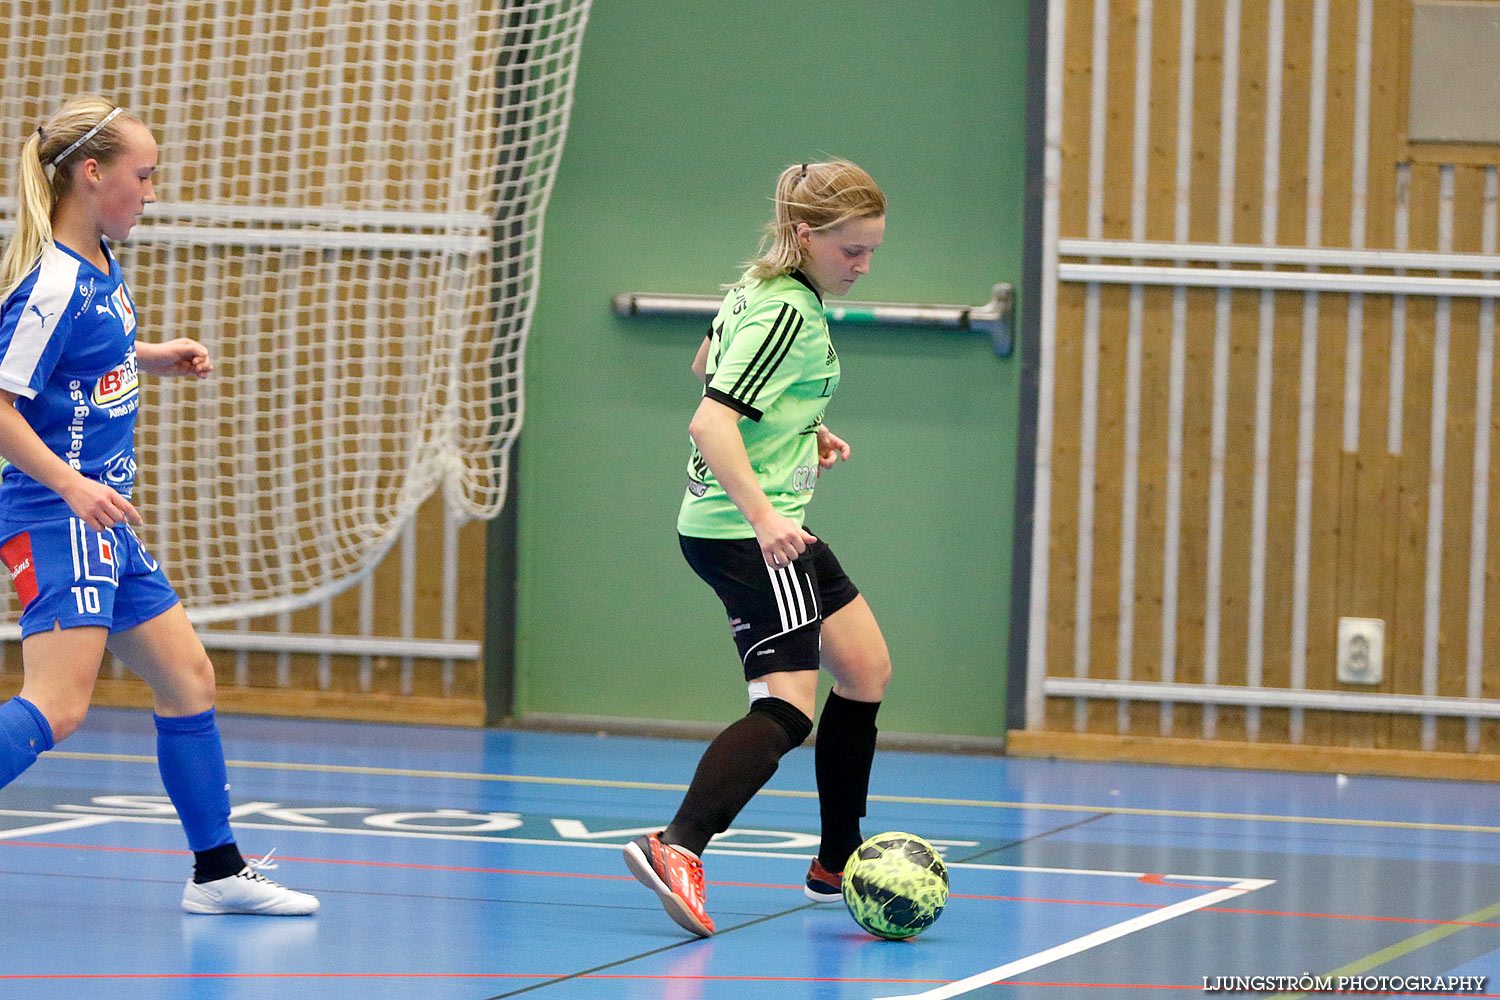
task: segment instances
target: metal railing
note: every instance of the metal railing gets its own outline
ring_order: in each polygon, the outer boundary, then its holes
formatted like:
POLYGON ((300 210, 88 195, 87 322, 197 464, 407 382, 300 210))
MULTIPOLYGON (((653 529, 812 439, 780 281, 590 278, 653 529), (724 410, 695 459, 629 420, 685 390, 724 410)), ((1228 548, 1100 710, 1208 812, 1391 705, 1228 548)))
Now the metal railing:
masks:
MULTIPOLYGON (((1009 357, 1014 350, 1014 294, 1011 284, 1002 282, 994 285, 989 302, 977 306, 858 302, 835 303, 827 306, 825 312, 830 322, 850 324, 913 326, 973 331, 988 334, 996 357, 1009 357)), ((712 319, 722 302, 722 296, 629 292, 614 296, 611 303, 614 314, 621 316, 659 316, 712 319)))

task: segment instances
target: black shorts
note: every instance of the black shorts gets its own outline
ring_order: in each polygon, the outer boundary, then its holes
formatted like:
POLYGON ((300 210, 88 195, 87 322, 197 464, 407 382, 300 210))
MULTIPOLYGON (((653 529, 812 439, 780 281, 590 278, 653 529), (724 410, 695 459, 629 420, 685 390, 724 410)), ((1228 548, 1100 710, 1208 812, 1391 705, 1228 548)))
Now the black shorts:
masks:
POLYGON ((728 614, 733 637, 739 651, 747 681, 774 672, 819 668, 821 621, 853 601, 859 594, 827 544, 816 540, 790 566, 774 569, 766 564, 756 539, 711 539, 679 535, 680 545, 689 566, 716 592, 728 614))

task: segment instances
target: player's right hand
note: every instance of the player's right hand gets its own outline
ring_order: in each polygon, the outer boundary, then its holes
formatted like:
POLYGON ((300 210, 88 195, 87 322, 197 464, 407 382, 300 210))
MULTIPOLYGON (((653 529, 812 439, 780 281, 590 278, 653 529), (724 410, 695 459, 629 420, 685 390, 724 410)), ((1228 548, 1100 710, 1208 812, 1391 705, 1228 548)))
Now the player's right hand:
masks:
POLYGON ((809 544, 817 541, 816 537, 788 517, 774 511, 752 524, 766 564, 773 568, 781 568, 789 565, 804 552, 809 544))
POLYGON ((77 483, 62 497, 78 519, 93 530, 102 532, 120 523, 143 525, 143 519, 130 502, 109 486, 81 475, 77 483))

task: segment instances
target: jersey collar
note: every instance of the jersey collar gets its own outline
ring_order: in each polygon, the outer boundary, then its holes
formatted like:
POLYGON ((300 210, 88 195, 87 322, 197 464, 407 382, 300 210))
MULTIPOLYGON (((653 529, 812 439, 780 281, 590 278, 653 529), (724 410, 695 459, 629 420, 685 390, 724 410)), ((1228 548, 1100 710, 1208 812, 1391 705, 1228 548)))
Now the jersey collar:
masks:
POLYGON ((801 283, 814 293, 820 305, 824 302, 821 294, 803 272, 799 269, 795 269, 789 272, 789 277, 793 278, 801 283))
POLYGON ((88 260, 72 248, 54 239, 53 245, 79 262, 82 266, 95 273, 112 280, 114 276, 116 261, 106 241, 100 240, 100 247, 105 257, 108 267, 102 271, 92 262, 88 260))

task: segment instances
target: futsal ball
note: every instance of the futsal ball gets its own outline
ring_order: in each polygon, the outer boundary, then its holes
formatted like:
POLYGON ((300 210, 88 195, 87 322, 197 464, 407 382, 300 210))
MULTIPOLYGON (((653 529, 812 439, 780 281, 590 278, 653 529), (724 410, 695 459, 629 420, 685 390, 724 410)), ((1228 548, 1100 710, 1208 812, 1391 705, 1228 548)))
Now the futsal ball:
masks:
POLYGON ((943 911, 949 896, 948 872, 936 849, 920 837, 902 832, 887 832, 869 838, 851 855, 844 872, 842 894, 847 907, 856 922, 873 935, 892 940, 912 937, 931 925, 943 911))

